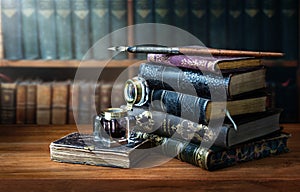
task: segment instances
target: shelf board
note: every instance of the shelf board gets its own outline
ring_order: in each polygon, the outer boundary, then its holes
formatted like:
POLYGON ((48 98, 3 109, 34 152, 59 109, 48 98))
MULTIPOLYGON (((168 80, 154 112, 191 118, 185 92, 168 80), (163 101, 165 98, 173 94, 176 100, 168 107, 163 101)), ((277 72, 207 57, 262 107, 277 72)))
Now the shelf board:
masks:
POLYGON ((143 62, 142 60, 89 60, 85 61, 75 60, 1 60, 0 63, 0 67, 31 67, 52 68, 73 68, 84 67, 89 68, 102 67, 117 68, 121 68, 130 66, 130 65, 143 62))
MULTIPOLYGON (((83 61, 83 62, 79 60, 1 60, 0 63, 0 67, 31 67, 52 68, 74 68, 83 67, 90 68, 101 67, 118 68, 122 68, 127 67, 133 64, 139 64, 145 61, 146 60, 141 60, 130 59, 126 60, 91 60, 83 61)), ((281 60, 263 60, 263 64, 268 67, 297 67, 298 65, 298 61, 296 60, 289 61, 281 60)))

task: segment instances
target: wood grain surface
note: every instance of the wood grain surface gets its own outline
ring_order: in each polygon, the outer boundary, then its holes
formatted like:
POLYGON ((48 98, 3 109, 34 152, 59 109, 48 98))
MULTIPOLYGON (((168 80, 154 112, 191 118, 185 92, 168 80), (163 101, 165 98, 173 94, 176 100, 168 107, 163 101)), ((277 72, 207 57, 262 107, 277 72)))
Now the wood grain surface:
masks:
POLYGON ((226 190, 235 191, 297 191, 300 187, 300 124, 283 124, 284 130, 292 134, 288 144, 291 152, 277 156, 240 164, 235 166, 211 172, 202 169, 174 159, 166 163, 156 167, 139 169, 124 169, 60 163, 54 162, 50 160, 49 149, 49 144, 53 141, 65 135, 78 130, 75 126, 71 125, 57 126, 12 126, 0 125, 0 191, 67 191, 179 191, 226 190))

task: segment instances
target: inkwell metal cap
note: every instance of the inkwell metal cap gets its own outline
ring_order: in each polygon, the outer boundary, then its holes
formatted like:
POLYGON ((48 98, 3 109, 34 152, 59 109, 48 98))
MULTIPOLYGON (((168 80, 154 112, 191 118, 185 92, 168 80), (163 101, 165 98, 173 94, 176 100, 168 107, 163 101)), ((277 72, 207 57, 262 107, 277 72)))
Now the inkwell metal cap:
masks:
POLYGON ((132 79, 128 79, 125 84, 124 92, 124 96, 126 103, 127 101, 127 106, 129 109, 130 110, 131 109, 133 105, 140 106, 141 106, 148 102, 149 89, 147 83, 145 79, 141 77, 133 77, 132 79))
POLYGON ((127 116, 127 111, 126 109, 118 108, 108 108, 106 109, 101 112, 101 116, 105 118, 106 120, 117 119, 122 118, 127 116))

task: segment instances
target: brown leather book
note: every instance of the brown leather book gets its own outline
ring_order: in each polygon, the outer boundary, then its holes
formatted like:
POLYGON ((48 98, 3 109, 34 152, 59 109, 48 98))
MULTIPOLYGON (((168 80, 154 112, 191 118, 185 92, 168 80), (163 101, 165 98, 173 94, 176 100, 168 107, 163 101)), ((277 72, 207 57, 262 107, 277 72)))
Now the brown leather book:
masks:
POLYGON ((27 92, 27 87, 26 83, 22 82, 21 82, 17 85, 16 92, 16 123, 19 124, 25 124, 26 122, 26 110, 27 92))
POLYGON ((77 118, 78 120, 78 116, 79 94, 79 83, 77 82, 72 82, 69 87, 69 101, 68 108, 68 124, 76 124, 77 118))
POLYGON ((92 104, 91 100, 92 90, 92 85, 90 82, 86 82, 82 81, 79 86, 79 96, 78 115, 78 119, 77 124, 89 124, 92 122, 91 109, 92 104))
POLYGON ((108 82, 102 81, 100 83, 101 88, 100 91, 100 103, 101 111, 105 109, 106 108, 111 107, 111 98, 112 86, 112 82, 108 82))
POLYGON ((37 84, 40 82, 34 81, 29 81, 27 82, 26 83, 27 87, 26 104, 26 123, 29 124, 36 124, 36 90, 37 84))
POLYGON ((68 102, 69 86, 69 82, 53 82, 52 85, 52 124, 66 124, 67 122, 67 112, 68 102))
POLYGON ((0 110, 1 114, 1 118, 0 120, 1 124, 13 124, 15 123, 16 115, 16 83, 14 82, 12 83, 2 83, 1 86, 0 93, 1 101, 0 110))
POLYGON ((51 96, 52 98, 51 91, 51 83, 42 83, 37 85, 37 104, 36 119, 36 123, 39 124, 50 124, 51 122, 51 96))

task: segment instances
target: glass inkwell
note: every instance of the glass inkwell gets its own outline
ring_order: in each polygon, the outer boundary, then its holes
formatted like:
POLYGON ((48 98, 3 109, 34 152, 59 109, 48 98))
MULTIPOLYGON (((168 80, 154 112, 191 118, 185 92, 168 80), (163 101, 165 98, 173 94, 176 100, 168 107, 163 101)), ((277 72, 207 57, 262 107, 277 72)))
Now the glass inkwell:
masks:
POLYGON ((122 145, 135 145, 142 142, 134 138, 134 129, 136 122, 136 117, 133 115, 129 115, 133 105, 141 106, 147 103, 149 90, 146 82, 143 78, 135 77, 126 81, 124 91, 124 97, 127 103, 127 106, 122 108, 108 108, 104 110, 98 115, 94 116, 93 129, 93 133, 94 141, 101 142, 104 146, 108 147, 112 147, 122 145))

